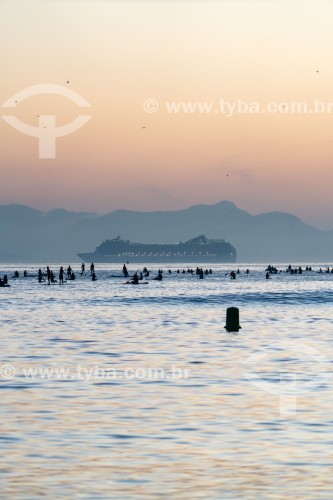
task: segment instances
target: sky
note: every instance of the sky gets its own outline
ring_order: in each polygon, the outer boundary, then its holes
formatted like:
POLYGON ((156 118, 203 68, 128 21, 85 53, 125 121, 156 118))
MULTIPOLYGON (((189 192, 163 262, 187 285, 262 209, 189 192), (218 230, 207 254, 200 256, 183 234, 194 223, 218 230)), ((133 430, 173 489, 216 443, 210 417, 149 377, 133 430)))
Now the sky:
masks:
POLYGON ((192 0, 153 1, 139 0, 0 0, 0 64, 2 76, 0 90, 0 204, 21 203, 43 210, 57 208, 104 213, 121 208, 133 210, 175 210, 202 203, 212 204, 225 199, 254 214, 274 210, 290 212, 320 228, 333 228, 333 198, 331 192, 333 177, 333 73, 332 57, 333 37, 333 2, 326 0, 192 0), (39 148, 41 140, 16 129, 3 118, 11 115, 40 133, 52 131, 44 117, 52 116, 56 127, 65 126, 81 115, 90 117, 86 123, 75 131, 53 139, 55 150, 53 158, 41 158, 39 148), (41 86, 41 93, 15 99, 16 94, 37 85, 41 86), (67 95, 67 90, 77 94, 91 106, 82 108, 67 95), (52 85, 62 90, 55 95, 44 90, 52 85), (16 100, 14 107, 2 106, 16 100), (298 103, 306 103, 297 113, 298 103))

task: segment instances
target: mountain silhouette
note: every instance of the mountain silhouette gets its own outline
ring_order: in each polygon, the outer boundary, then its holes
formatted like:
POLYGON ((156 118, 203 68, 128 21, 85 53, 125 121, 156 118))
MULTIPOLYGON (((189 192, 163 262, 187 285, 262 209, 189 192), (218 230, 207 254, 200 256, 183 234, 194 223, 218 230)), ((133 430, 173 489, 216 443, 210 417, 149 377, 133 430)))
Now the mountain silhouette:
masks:
POLYGON ((0 262, 60 262, 80 262, 77 253, 93 251, 103 241, 117 236, 137 242, 154 243, 177 243, 204 233, 208 238, 219 238, 227 240, 236 248, 239 262, 262 262, 266 263, 291 262, 322 262, 333 263, 333 231, 324 231, 308 225, 293 215, 282 212, 270 212, 258 215, 252 215, 228 201, 222 201, 213 205, 196 205, 183 210, 146 212, 119 210, 103 215, 86 212, 73 212, 61 209, 53 210, 45 213, 23 205, 0 205, 0 229, 2 236, 0 244, 0 262))

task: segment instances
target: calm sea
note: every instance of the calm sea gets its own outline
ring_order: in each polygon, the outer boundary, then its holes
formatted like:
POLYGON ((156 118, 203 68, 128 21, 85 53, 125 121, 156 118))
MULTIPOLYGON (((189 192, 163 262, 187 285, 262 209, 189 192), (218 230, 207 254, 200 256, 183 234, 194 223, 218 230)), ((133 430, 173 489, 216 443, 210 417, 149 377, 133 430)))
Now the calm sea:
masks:
MULTIPOLYGON (((201 280, 196 276, 175 273, 176 266, 163 265, 165 280, 140 286, 125 285, 125 278, 110 277, 121 273, 116 266, 96 265, 98 281, 92 282, 89 274, 80 277, 75 264, 77 280, 61 285, 38 284, 36 277, 23 278, 23 269, 34 275, 38 268, 29 266, 1 266, 0 275, 19 269, 20 279, 10 279, 11 288, 0 288, 0 426, 0 496, 5 499, 56 498, 109 499, 312 499, 333 497, 333 274, 304 273, 300 275, 279 274, 266 281, 264 266, 238 265, 241 272, 234 281, 225 275, 231 267, 212 265, 213 274, 201 280), (225 329, 226 307, 239 307, 241 331, 229 334, 225 329)), ((154 277, 157 265, 148 266, 154 277)), ((51 267, 58 274, 58 264, 51 267)))

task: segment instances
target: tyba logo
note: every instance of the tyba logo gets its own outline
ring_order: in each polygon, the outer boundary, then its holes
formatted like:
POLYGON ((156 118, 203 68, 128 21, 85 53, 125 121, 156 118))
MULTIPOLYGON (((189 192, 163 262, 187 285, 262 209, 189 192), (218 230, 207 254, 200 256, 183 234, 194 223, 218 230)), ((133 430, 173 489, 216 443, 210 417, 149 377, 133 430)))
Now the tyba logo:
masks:
POLYGON ((280 397, 280 415, 286 415, 295 416, 297 409, 297 396, 314 391, 325 384, 331 376, 332 372, 329 360, 315 349, 308 345, 292 340, 284 340, 284 341, 272 344, 268 349, 254 353, 243 363, 247 365, 248 370, 244 375, 253 385, 266 392, 280 397), (265 358, 268 358, 270 370, 263 366, 265 358))
MULTIPOLYGON (((92 115, 80 115, 70 123, 56 128, 56 117, 53 115, 39 115, 39 126, 35 127, 24 123, 13 115, 5 115, 1 117, 11 126, 21 132, 30 136, 39 138, 39 159, 52 159, 56 158, 56 138, 65 136, 74 132, 87 123, 90 119, 92 115)), ((25 99, 32 96, 43 94, 53 94, 60 95, 69 99, 82 108, 91 108, 90 104, 81 96, 73 91, 63 86, 52 84, 39 84, 27 88, 19 92, 7 100, 2 106, 5 108, 13 108, 25 99)))

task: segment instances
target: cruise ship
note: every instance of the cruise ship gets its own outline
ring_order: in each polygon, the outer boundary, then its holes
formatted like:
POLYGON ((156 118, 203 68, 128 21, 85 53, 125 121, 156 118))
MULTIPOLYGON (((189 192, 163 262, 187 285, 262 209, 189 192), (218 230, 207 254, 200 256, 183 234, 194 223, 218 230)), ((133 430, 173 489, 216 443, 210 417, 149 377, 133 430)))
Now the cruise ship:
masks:
POLYGON ((119 236, 113 239, 105 241, 98 246, 94 252, 76 254, 85 262, 108 263, 151 263, 155 262, 164 263, 231 263, 236 262, 237 254, 236 249, 229 243, 224 240, 212 239, 206 238, 204 234, 184 242, 180 242, 177 244, 153 244, 135 243, 128 240, 122 240, 119 236))

